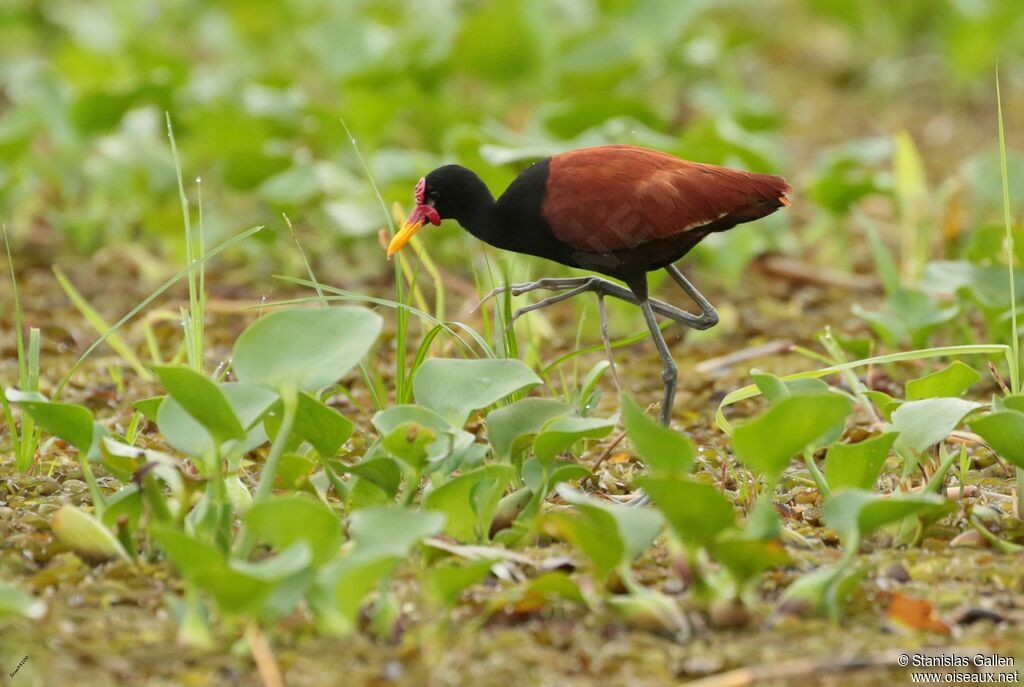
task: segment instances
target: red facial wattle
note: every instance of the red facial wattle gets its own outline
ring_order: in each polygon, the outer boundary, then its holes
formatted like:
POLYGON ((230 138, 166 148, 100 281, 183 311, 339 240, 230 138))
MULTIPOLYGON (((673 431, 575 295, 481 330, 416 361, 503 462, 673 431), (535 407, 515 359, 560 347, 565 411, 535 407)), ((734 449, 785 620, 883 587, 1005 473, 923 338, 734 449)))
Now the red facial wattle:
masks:
POLYGON ((421 177, 415 188, 415 198, 416 206, 412 214, 409 219, 410 223, 417 219, 423 219, 436 226, 440 224, 441 220, 440 216, 434 207, 426 202, 425 193, 426 192, 425 179, 421 177))
POLYGON ((415 199, 416 205, 404 224, 392 239, 387 249, 387 253, 389 258, 409 241, 416 232, 428 222, 434 225, 440 225, 441 218, 437 210, 426 199, 425 179, 421 179, 415 188, 415 199))

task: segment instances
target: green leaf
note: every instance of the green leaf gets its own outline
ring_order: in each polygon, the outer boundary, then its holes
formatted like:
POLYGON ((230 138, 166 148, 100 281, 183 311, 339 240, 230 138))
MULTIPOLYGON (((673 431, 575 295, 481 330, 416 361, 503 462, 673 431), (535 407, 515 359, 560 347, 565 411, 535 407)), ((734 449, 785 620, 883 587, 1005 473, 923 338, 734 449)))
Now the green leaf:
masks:
POLYGON ((456 427, 460 428, 464 426, 473 410, 487 407, 520 390, 541 384, 542 380, 527 366, 518 359, 452 359, 432 358, 423 363, 417 371, 413 384, 414 395, 417 402, 434 411, 456 427))
POLYGON ((399 426, 382 438, 381 445, 388 454, 417 470, 422 470, 428 461, 428 454, 427 447, 435 441, 435 435, 433 431, 414 422, 410 422, 399 426))
POLYGON ((662 425, 646 415, 643 411, 628 394, 622 394, 622 415, 627 434, 640 456, 651 469, 652 474, 683 474, 689 472, 697 452, 691 441, 684 435, 662 425))
POLYGON ((499 459, 508 460, 515 454, 527 448, 545 423, 553 418, 569 414, 573 410, 570 406, 554 399, 532 397, 521 400, 507 406, 493 410, 487 415, 486 422, 489 441, 499 459))
POLYGON ((225 562, 221 553, 211 545, 201 542, 179 530, 166 525, 152 523, 146 529, 147 533, 164 552, 170 562, 185 578, 195 580, 198 573, 202 570, 209 568, 222 566, 225 562))
POLYGON ((560 571, 551 571, 539 575, 507 589, 491 601, 490 608, 495 609, 511 606, 518 608, 532 610, 545 608, 552 600, 563 600, 582 605, 586 605, 586 599, 578 584, 567 573, 560 571))
POLYGON ((765 570, 785 565, 790 562, 790 558, 779 542, 736 538, 718 540, 710 546, 711 557, 727 568, 732 576, 742 586, 765 570))
POLYGON ((825 458, 824 471, 827 483, 834 492, 846 487, 853 487, 870 490, 874 487, 898 434, 894 432, 888 432, 855 444, 836 443, 829 448, 825 458))
POLYGON ((941 508, 945 502, 940 496, 931 493, 895 494, 887 498, 859 489, 847 489, 833 495, 826 503, 823 509, 823 515, 826 523, 839 534, 845 545, 850 546, 861 538, 888 524, 941 508))
POLYGON ((1024 468, 1024 413, 1017 410, 1005 410, 986 415, 970 422, 971 429, 982 437, 1000 456, 1020 468, 1024 468))
POLYGON ((734 452, 746 465, 761 472, 772 482, 776 481, 794 456, 833 431, 849 414, 852 405, 845 397, 830 393, 813 393, 804 395, 793 395, 780 401, 758 417, 737 427, 733 436, 734 452))
POLYGON ((939 371, 908 381, 906 385, 906 397, 909 401, 940 397, 956 397, 962 395, 971 386, 981 379, 981 375, 971 367, 960 361, 954 361, 950 365, 939 371))
POLYGON ((369 309, 351 306, 312 310, 297 309, 276 311, 262 317, 247 328, 236 341, 231 366, 240 381, 268 386, 277 389, 289 387, 307 391, 319 389, 337 381, 356 365, 366 354, 380 333, 382 318, 369 309))
POLYGON ((0 582, 0 619, 9 616, 19 616, 34 619, 40 619, 46 612, 46 603, 35 598, 29 593, 10 583, 0 582))
POLYGON ((460 542, 479 541, 486 538, 499 501, 507 485, 515 476, 515 470, 509 465, 492 464, 465 473, 442 485, 428 494, 423 501, 424 508, 444 513, 446 517, 444 532, 460 542))
POLYGON ((567 450, 578 440, 588 438, 601 438, 607 436, 616 426, 616 418, 603 419, 597 418, 565 417, 557 417, 547 422, 535 438, 533 447, 535 456, 542 461, 547 461, 567 450))
POLYGON ((383 457, 367 460, 352 466, 337 466, 338 471, 352 474, 376 486, 391 499, 397 495, 403 474, 397 463, 391 458, 383 457))
POLYGON ((944 439, 959 426, 965 417, 974 410, 981 407, 981 404, 957 398, 933 398, 904 403, 892 413, 892 427, 900 433, 895 444, 897 449, 910 449, 919 452, 944 439))
POLYGON ((348 634, 356 629, 360 606, 366 597, 378 584, 381 579, 390 573, 400 558, 391 556, 347 556, 338 558, 326 565, 318 572, 315 590, 310 599, 311 606, 317 619, 317 625, 322 632, 337 635, 348 634))
POLYGON ((354 431, 354 424, 335 409, 328 406, 302 391, 298 396, 299 400, 293 430, 299 436, 313 446, 321 457, 328 458, 335 456, 354 431))
POLYGON ((267 501, 254 504, 245 515, 245 524, 259 540, 270 543, 279 551, 286 549, 296 542, 301 541, 307 543, 310 549, 314 566, 323 564, 337 554, 342 542, 341 522, 338 516, 320 501, 303 495, 294 495, 274 497, 267 501))
POLYGON ((791 380, 784 380, 774 374, 751 370, 751 377, 758 388, 772 405, 794 394, 801 394, 813 392, 827 392, 827 384, 818 379, 806 378, 791 380))
POLYGON ((88 454, 93 443, 93 435, 95 423, 92 413, 86 408, 79 405, 49 401, 36 392, 23 392, 12 389, 6 389, 7 400, 18 405, 28 413, 43 430, 66 441, 84 454, 88 454))
POLYGON ((559 511, 544 513, 542 527, 548 532, 570 543, 573 547, 587 558, 597 580, 602 581, 624 560, 626 549, 614 519, 609 513, 597 510, 582 511, 578 509, 574 511, 559 511))
POLYGON ((366 558, 389 556, 404 558, 408 556, 413 546, 424 538, 437 535, 444 529, 445 515, 434 511, 415 511, 402 508, 391 508, 369 508, 357 510, 351 514, 349 522, 349 532, 354 544, 354 553, 366 558))
POLYGON ((115 558, 128 559, 128 555, 112 532, 93 516, 71 505, 63 505, 52 517, 50 525, 54 533, 61 542, 73 550, 91 559, 104 560, 115 558))
POLYGON ((221 444, 228 440, 244 438, 245 432, 222 389, 205 376, 185 366, 153 366, 153 370, 169 393, 193 419, 198 422, 221 444))
POLYGON ((138 400, 133 404, 138 411, 142 413, 145 418, 156 424, 159 407, 166 396, 161 395, 146 398, 138 400))
POLYGON ((307 568, 314 562, 312 550, 308 541, 304 540, 296 540, 278 554, 257 561, 233 560, 229 563, 231 568, 249 576, 267 582, 275 582, 291 576, 307 568))
POLYGON ((664 524, 664 520, 658 512, 652 509, 614 504, 588 496, 579 491, 564 485, 557 488, 558 495, 567 502, 573 504, 580 513, 594 515, 600 513, 605 513, 611 516, 624 546, 625 558, 619 562, 629 563, 647 550, 660 532, 664 524))
MULTIPOLYGON (((237 447, 244 453, 264 443, 267 439, 262 426, 256 423, 277 403, 277 396, 269 390, 255 385, 235 382, 217 384, 231 406, 240 424, 247 432, 244 439, 224 442, 221 448, 222 456, 237 447)), ((157 413, 157 423, 161 433, 175 449, 195 457, 212 455, 214 442, 209 432, 171 396, 164 398, 157 413)))
POLYGON ((675 479, 652 477, 642 477, 635 481, 647 493, 665 518, 676 537, 690 546, 706 546, 725 530, 735 525, 736 519, 735 512, 730 502, 714 486, 689 479, 675 479))
POLYGON ((379 412, 371 420, 382 437, 394 432, 399 426, 414 422, 435 432, 436 438, 428 447, 428 460, 432 463, 463 453, 471 448, 475 441, 475 435, 455 427, 435 412, 423 407, 412 405, 397 405, 379 412))
POLYGON ((854 314, 866 320, 888 345, 896 346, 908 340, 916 348, 924 347, 930 334, 940 325, 953 319, 959 312, 959 305, 954 304, 944 307, 929 295, 919 290, 902 288, 888 296, 879 311, 868 311, 856 303, 852 307, 854 314))
POLYGON ((476 560, 461 564, 450 562, 442 562, 429 571, 427 584, 433 596, 446 606, 453 606, 466 589, 486 578, 489 575, 494 561, 486 560, 476 560))

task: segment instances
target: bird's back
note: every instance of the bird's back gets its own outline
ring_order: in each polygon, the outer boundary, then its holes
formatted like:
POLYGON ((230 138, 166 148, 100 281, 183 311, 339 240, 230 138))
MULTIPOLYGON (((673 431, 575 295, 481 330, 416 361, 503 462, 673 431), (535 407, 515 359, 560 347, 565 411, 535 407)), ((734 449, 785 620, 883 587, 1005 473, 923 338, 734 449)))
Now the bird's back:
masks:
POLYGON ((659 151, 632 146, 614 145, 587 148, 550 157, 542 214, 555 238, 578 252, 600 256, 631 254, 638 268, 653 269, 661 265, 653 262, 674 261, 708 233, 722 230, 763 217, 788 204, 786 197, 791 188, 781 177, 686 161, 659 151))

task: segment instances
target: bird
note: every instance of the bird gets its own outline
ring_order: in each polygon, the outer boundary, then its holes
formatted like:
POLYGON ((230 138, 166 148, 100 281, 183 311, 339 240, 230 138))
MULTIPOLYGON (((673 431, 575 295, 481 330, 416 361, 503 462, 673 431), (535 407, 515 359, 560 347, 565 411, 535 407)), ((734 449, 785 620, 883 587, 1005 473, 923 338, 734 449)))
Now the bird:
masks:
POLYGON ((617 298, 640 306, 661 359, 663 390, 660 423, 669 426, 679 373, 655 316, 660 315, 695 329, 708 329, 718 323, 718 312, 674 264, 708 235, 765 217, 790 203, 791 186, 781 177, 685 160, 658 150, 628 145, 604 145, 563 152, 534 162, 518 175, 497 200, 476 172, 454 163, 438 167, 419 180, 414 191, 415 207, 386 249, 389 259, 428 223, 434 225, 451 218, 476 238, 500 249, 535 256, 602 275, 546 279, 498 287, 483 299, 507 290, 515 296, 540 288, 558 293, 518 310, 514 317, 587 292, 597 293, 603 341, 610 358, 604 297, 617 298), (647 273, 664 269, 700 310, 698 315, 649 296, 647 273))

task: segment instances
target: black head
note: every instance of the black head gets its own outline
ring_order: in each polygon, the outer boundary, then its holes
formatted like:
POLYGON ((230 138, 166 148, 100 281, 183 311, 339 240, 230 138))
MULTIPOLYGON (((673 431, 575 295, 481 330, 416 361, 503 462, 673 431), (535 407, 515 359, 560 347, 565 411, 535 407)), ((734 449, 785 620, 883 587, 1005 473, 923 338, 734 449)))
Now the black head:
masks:
POLYGON ((428 222, 437 225, 444 219, 455 219, 465 227, 468 219, 482 210, 493 206, 494 198, 488 188, 476 173, 459 165, 452 164, 439 167, 420 180, 415 189, 415 207, 404 225, 391 241, 387 251, 389 257, 403 247, 416 232, 428 222))

